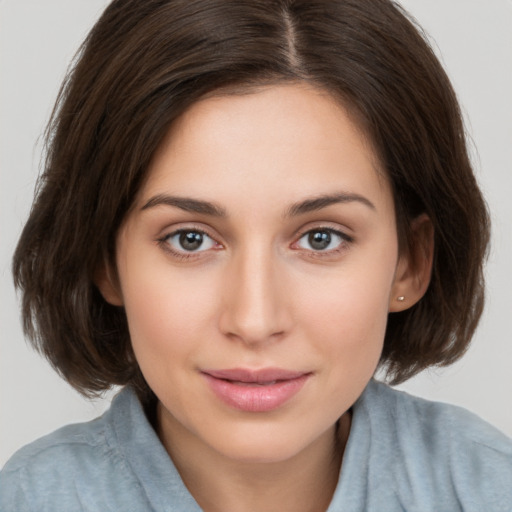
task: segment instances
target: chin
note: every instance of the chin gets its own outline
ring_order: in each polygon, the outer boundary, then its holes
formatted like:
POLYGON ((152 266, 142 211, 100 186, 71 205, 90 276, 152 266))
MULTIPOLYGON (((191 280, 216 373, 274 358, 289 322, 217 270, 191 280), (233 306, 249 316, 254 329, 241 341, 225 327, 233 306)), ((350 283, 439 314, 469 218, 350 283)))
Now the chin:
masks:
MULTIPOLYGON (((289 460, 302 453, 307 452, 307 448, 320 440, 324 436, 316 437, 313 432, 303 431, 297 431, 296 425, 285 428, 276 429, 274 425, 267 429, 260 424, 258 428, 248 429, 243 428, 220 436, 211 442, 211 446, 224 457, 242 463, 260 464, 279 463, 289 460)), ((330 429, 324 434, 330 435, 330 429)))

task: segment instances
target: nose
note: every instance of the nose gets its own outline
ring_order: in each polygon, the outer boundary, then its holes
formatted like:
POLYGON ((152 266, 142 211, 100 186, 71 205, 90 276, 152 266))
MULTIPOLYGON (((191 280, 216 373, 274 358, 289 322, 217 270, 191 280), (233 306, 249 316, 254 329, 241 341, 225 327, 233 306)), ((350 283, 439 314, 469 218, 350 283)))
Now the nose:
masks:
POLYGON ((240 254, 231 261, 224 287, 224 297, 220 319, 220 328, 223 333, 230 338, 239 340, 253 347, 264 345, 282 338, 287 334, 291 327, 291 316, 289 296, 290 291, 285 285, 282 271, 276 258, 262 250, 258 252, 250 251, 240 254))

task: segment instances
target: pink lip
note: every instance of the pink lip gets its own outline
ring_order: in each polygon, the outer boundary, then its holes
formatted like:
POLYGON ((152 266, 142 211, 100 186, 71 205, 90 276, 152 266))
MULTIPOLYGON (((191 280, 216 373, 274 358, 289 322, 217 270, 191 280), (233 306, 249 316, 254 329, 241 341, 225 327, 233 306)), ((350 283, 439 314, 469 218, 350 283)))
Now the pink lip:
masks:
POLYGON ((251 412, 267 412, 282 406, 301 390, 311 373, 299 372, 275 368, 266 368, 259 370, 237 369, 215 370, 203 370, 202 373, 214 394, 228 405, 240 410, 251 412))

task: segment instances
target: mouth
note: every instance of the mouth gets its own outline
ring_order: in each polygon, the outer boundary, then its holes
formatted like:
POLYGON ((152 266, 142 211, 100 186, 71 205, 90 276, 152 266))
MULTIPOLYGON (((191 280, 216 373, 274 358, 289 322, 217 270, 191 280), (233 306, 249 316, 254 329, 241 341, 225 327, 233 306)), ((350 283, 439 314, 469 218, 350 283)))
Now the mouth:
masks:
POLYGON ((258 370, 238 369, 214 370, 205 370, 201 372, 216 397, 229 406, 247 412, 267 412, 281 407, 295 396, 303 387, 312 374, 311 372, 299 372, 276 368, 267 368, 258 370))

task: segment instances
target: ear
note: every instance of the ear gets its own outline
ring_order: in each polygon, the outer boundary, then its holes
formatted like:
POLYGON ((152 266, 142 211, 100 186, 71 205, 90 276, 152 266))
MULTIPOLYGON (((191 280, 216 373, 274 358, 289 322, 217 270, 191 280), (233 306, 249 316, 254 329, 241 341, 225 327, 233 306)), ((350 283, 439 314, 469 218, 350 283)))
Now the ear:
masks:
POLYGON ((117 274, 112 268, 110 264, 105 261, 97 268, 94 277, 94 282, 103 297, 105 301, 115 306, 123 306, 124 304, 117 274))
POLYGON ((389 312, 397 312, 405 310, 417 303, 424 295, 430 283, 433 260, 434 246, 434 231, 432 223, 430 219, 426 214, 422 214, 413 221, 411 225, 412 235, 412 242, 409 247, 407 253, 399 257, 389 303, 389 312))

